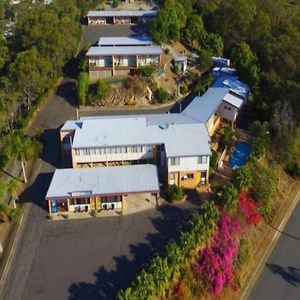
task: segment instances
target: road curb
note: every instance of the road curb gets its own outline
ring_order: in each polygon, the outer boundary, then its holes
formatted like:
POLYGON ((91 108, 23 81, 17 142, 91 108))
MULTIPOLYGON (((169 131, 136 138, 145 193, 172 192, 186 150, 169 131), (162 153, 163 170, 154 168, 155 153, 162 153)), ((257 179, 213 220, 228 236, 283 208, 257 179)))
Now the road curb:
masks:
POLYGON ((21 219, 17 226, 18 226, 16 233, 13 239, 13 242, 5 264, 4 269, 1 275, 0 282, 0 299, 2 299, 5 291, 5 283, 7 282, 8 276, 7 276, 11 268, 11 264, 15 255, 16 250, 18 245, 20 241, 21 230, 24 229, 23 224, 27 218, 29 209, 30 202, 24 204, 24 211, 22 215, 21 219))
POLYGON ((249 298, 251 292, 259 277, 263 270, 265 264, 271 254, 273 250, 276 245, 281 233, 285 227, 290 217, 299 201, 300 193, 299 186, 294 198, 285 215, 281 221, 278 227, 273 236, 269 245, 264 253, 261 258, 248 282, 248 283, 242 294, 240 295, 239 299, 241 300, 245 300, 249 298))

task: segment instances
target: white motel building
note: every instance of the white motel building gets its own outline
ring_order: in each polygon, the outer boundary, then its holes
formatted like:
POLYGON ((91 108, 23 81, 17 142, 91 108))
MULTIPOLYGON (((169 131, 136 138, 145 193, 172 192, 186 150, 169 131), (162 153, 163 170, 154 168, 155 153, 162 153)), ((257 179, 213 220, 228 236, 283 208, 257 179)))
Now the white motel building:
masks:
POLYGON ((200 184, 208 184, 209 176, 209 165, 211 153, 210 146, 210 137, 222 122, 230 122, 234 127, 238 112, 247 99, 249 88, 241 82, 235 76, 220 72, 215 81, 204 95, 195 97, 189 105, 180 113, 97 117, 88 117, 67 121, 60 130, 60 138, 63 157, 72 161, 72 169, 56 169, 46 197, 49 205, 49 213, 60 211, 74 212, 78 209, 88 211, 97 210, 106 206, 122 209, 124 205, 124 199, 131 194, 149 194, 159 199, 159 182, 169 185, 176 185, 186 188, 194 188, 200 184))

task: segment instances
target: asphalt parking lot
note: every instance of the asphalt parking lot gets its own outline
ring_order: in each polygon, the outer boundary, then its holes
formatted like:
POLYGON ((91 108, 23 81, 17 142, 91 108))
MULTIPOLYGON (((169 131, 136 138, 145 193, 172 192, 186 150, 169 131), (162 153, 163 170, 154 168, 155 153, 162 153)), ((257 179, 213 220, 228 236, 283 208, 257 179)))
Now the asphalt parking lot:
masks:
POLYGON ((84 44, 89 44, 94 45, 98 43, 100 37, 116 37, 123 36, 138 35, 150 33, 149 32, 150 29, 149 24, 143 24, 139 25, 89 25, 91 26, 85 25, 83 27, 83 40, 84 44))
POLYGON ((167 241, 178 236, 178 232, 198 207, 199 205, 187 202, 182 205, 176 206, 166 205, 136 214, 126 216, 108 217, 80 220, 47 221, 44 227, 42 236, 35 255, 22 297, 23 300, 52 299, 61 300, 70 299, 74 300, 85 299, 114 299, 118 290, 127 286, 134 277, 136 273, 148 264, 151 258, 158 254, 163 253, 167 241))

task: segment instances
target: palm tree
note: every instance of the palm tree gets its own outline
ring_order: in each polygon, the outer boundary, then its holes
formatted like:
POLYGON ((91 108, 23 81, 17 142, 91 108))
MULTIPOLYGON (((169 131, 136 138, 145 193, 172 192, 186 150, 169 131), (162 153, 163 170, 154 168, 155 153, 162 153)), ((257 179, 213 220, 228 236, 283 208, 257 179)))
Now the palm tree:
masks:
POLYGON ((20 134, 16 134, 12 136, 9 147, 10 151, 11 156, 12 155, 16 154, 19 158, 21 163, 23 175, 24 177, 24 182, 27 183, 27 178, 25 170, 25 165, 26 161, 38 156, 41 151, 42 147, 42 144, 37 141, 32 139, 28 137, 22 136, 20 134))
POLYGON ((18 193, 20 186, 21 181, 15 178, 9 182, 7 189, 10 195, 13 202, 13 207, 16 208, 16 202, 15 202, 18 196, 18 193))

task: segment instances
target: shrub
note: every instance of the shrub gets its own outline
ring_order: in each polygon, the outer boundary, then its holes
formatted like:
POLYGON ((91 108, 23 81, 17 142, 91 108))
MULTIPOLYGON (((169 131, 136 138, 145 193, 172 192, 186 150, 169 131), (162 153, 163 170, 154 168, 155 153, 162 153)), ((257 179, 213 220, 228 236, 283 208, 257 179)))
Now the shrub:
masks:
POLYGON ((243 215, 243 216, 248 224, 255 226, 261 221, 261 217, 257 209, 255 201, 253 199, 249 198, 247 193, 244 192, 240 194, 239 199, 239 210, 243 215))
POLYGON ((170 98, 170 96, 167 91, 162 88, 158 88, 155 93, 155 97, 158 102, 164 104, 162 103, 166 103, 170 98))
POLYGON ((232 217, 226 213, 223 213, 220 219, 217 232, 211 245, 199 251, 199 258, 197 262, 193 267, 193 270, 197 278, 198 278, 205 283, 206 288, 212 295, 217 296, 221 293, 226 286, 231 286, 234 275, 234 263, 236 255, 238 252, 238 245, 236 235, 240 233, 240 225, 238 219, 232 217))
POLYGON ((237 169, 233 178, 233 183, 239 192, 242 192, 246 190, 251 186, 252 178, 251 173, 247 164, 241 167, 242 168, 237 169))
POLYGON ((20 220, 23 212, 21 208, 17 208, 15 209, 11 209, 9 213, 9 217, 11 223, 12 222, 14 223, 20 220))
POLYGON ((119 6, 121 2, 121 0, 113 0, 112 6, 115 8, 119 6))
POLYGON ((238 201, 238 192, 232 183, 225 185, 220 187, 220 188, 217 194, 218 196, 218 201, 221 206, 222 207, 226 210, 235 211, 237 207, 238 201))
POLYGON ((137 69, 137 74, 140 76, 149 77, 153 76, 157 69, 155 66, 142 66, 137 69))
POLYGON ((99 80, 97 83, 96 88, 97 98, 98 96, 101 100, 102 99, 108 96, 111 91, 111 87, 109 83, 107 81, 103 80, 99 80))
POLYGON ((183 191, 181 187, 176 185, 171 185, 168 189, 168 200, 172 202, 172 201, 176 201, 180 200, 185 196, 183 191))

